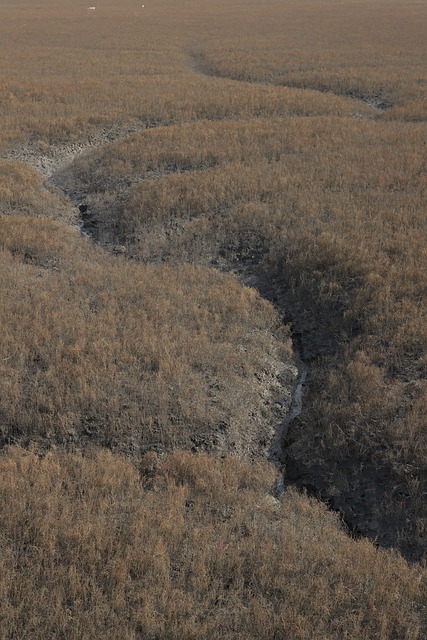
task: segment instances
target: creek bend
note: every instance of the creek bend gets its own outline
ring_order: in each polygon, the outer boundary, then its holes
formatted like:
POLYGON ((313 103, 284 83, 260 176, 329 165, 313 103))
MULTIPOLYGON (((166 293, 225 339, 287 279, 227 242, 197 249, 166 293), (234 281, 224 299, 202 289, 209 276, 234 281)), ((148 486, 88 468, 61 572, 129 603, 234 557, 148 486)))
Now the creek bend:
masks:
MULTIPOLYGON (((246 255, 240 255, 230 262, 224 259, 214 261, 210 266, 233 274, 241 284, 256 289, 261 297, 271 302, 278 312, 285 316, 285 324, 291 324, 294 349, 294 361, 298 370, 292 391, 292 396, 286 413, 282 418, 276 432, 270 442, 268 457, 280 470, 282 476, 275 490, 275 495, 280 495, 287 485, 294 485, 323 501, 332 509, 339 512, 349 531, 355 534, 367 534, 366 530, 359 529, 357 516, 353 519, 354 509, 343 510, 339 502, 332 500, 324 481, 315 469, 308 469, 306 463, 293 455, 291 446, 295 424, 297 431, 300 416, 303 409, 304 391, 312 386, 309 363, 310 345, 307 349, 298 327, 298 317, 292 315, 292 309, 277 291, 267 274, 259 269, 260 259, 248 246, 246 255)), ((80 190, 78 184, 65 186, 61 180, 61 173, 71 166, 73 162, 88 151, 95 151, 112 142, 111 137, 103 134, 94 142, 84 143, 74 146, 61 147, 57 152, 49 156, 52 160, 46 170, 46 162, 41 160, 31 149, 28 153, 16 154, 11 159, 29 164, 38 171, 49 187, 57 189, 63 193, 82 233, 93 241, 97 242, 99 220, 92 213, 87 200, 87 194, 80 190)), ((122 135, 114 133, 113 141, 120 141, 135 133, 135 129, 127 128, 122 135)), ((106 243, 99 243, 113 253, 120 252, 120 248, 106 243)), ((155 126, 139 124, 138 131, 155 126)), ((368 536, 376 539, 375 531, 368 536)))

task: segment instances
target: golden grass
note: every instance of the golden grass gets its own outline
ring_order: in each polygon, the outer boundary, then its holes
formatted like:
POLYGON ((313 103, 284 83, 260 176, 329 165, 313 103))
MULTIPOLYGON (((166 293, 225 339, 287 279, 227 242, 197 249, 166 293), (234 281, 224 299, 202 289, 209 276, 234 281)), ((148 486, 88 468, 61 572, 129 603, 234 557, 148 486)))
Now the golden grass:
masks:
POLYGON ((389 124, 324 118, 315 120, 275 119, 174 126, 146 131, 80 159, 59 178, 67 188, 75 184, 100 220, 101 231, 138 247, 144 258, 151 258, 146 245, 151 237, 154 255, 164 250, 166 229, 168 254, 179 260, 183 234, 191 244, 196 223, 205 225, 204 242, 220 234, 223 244, 241 241, 240 235, 250 231, 254 237, 247 250, 261 237, 271 254, 270 261, 286 259, 286 278, 302 281, 294 284, 301 296, 301 304, 306 304, 305 296, 312 296, 308 310, 315 304, 324 317, 321 325, 339 340, 344 329, 350 339, 364 320, 371 350, 375 348, 378 364, 385 365, 392 377, 409 375, 414 367, 422 375, 425 338, 424 308, 421 303, 425 281, 424 204, 425 159, 421 150, 427 141, 424 125, 410 124, 403 129, 389 124), (252 211, 252 230, 244 209, 252 211), (339 326, 330 323, 337 313, 339 326))
POLYGON ((143 10, 132 2, 105 2, 92 13, 84 6, 69 7, 45 1, 35 7, 26 3, 0 5, 2 50, 0 96, 3 146, 16 140, 41 139, 49 143, 78 136, 104 122, 137 118, 143 122, 268 115, 374 114, 368 106, 324 91, 354 95, 394 104, 386 118, 425 119, 425 79, 423 71, 424 40, 421 26, 425 7, 405 2, 375 4, 362 2, 351 8, 335 2, 299 4, 294 2, 240 3, 217 2, 213 8, 204 3, 176 3, 172 1, 148 4, 143 10), (198 67, 227 78, 201 77, 198 67), (250 82, 236 82, 226 77, 244 79, 250 82), (283 84, 304 88, 281 88, 283 84))
POLYGON ((265 463, 178 453, 166 458, 154 455, 180 447, 254 456, 267 453, 275 421, 274 400, 293 379, 289 361, 289 340, 276 311, 257 294, 207 266, 261 271, 258 280, 292 325, 312 366, 301 415, 290 427, 286 444, 288 477, 313 488, 361 532, 417 561, 426 553, 426 308, 425 149, 426 145, 425 4, 403 0, 373 2, 246 0, 189 3, 161 0, 146 5, 106 0, 92 12, 79 4, 0 0, 0 149, 9 157, 0 160, 0 440, 27 446, 35 440, 43 455, 10 448, 3 452, 0 465, 4 509, 0 511, 1 637, 216 638, 422 638, 425 627, 425 573, 417 564, 410 569, 398 554, 379 551, 365 540, 350 540, 326 508, 290 490, 277 505, 267 494, 276 476, 265 463), (104 244, 123 244, 123 255, 115 258, 54 219, 72 221, 77 211, 28 166, 41 155, 60 168, 54 179, 99 220, 93 234, 104 244), (101 451, 74 453, 96 444, 133 455, 134 463, 101 451), (109 143, 119 132, 136 134, 109 143))
POLYGON ((377 499, 389 533, 394 513, 400 512, 398 537, 403 548, 414 544, 422 552, 425 521, 422 481, 427 450, 425 437, 427 324, 424 300, 427 265, 425 246, 425 125, 417 122, 400 125, 384 122, 324 117, 313 119, 259 119, 178 125, 148 130, 82 158, 58 177, 66 187, 77 184, 92 212, 101 220, 97 235, 102 241, 126 243, 129 254, 141 260, 165 260, 213 263, 265 257, 262 265, 296 330, 302 334, 304 352, 308 358, 323 358, 313 366, 314 393, 308 396, 302 418, 305 426, 293 447, 294 454, 316 466, 329 470, 333 457, 337 475, 344 459, 348 468, 369 466, 373 476, 388 468, 377 499), (413 509, 413 517, 405 523, 407 509, 413 509))
POLYGON ((352 96, 386 110, 385 119, 410 120, 426 120, 426 85, 425 68, 427 52, 424 27, 426 8, 421 3, 403 2, 359 2, 350 4, 336 1, 317 3, 271 1, 267 3, 239 3, 228 8, 226 25, 221 30, 221 46, 213 39, 196 44, 191 51, 198 67, 207 74, 253 82, 267 82, 281 86, 305 88, 352 96), (250 26, 241 37, 236 36, 235 25, 238 18, 245 23, 244 11, 246 7, 250 26))
POLYGON ((352 542, 343 531, 338 519, 319 503, 289 489, 278 503, 266 493, 276 477, 274 468, 262 462, 253 463, 233 457, 220 458, 177 452, 163 459, 145 456, 139 466, 105 451, 84 456, 53 452, 40 459, 35 453, 12 447, 0 457, 0 484, 3 502, 0 514, 0 632, 3 639, 16 637, 85 639, 94 638, 209 638, 214 639, 329 638, 422 639, 424 631, 426 571, 406 564, 398 554, 377 550, 367 541, 352 542))
POLYGON ((43 439, 44 445, 75 443, 90 439, 121 450, 170 449, 176 445, 222 450, 230 449, 253 454, 269 448, 272 403, 279 391, 278 376, 289 368, 289 347, 274 310, 251 289, 243 289, 233 277, 197 267, 141 266, 129 263, 121 258, 107 258, 73 230, 46 218, 0 217, 0 241, 2 272, 1 289, 2 293, 0 358, 3 438, 43 439), (254 378, 261 368, 265 370, 264 381, 254 378))
POLYGON ((136 118, 145 121, 177 121, 207 118, 297 114, 304 115, 374 113, 367 105, 334 94, 356 96, 378 104, 392 105, 383 118, 425 120, 425 39, 422 27, 426 9, 422 3, 398 2, 359 2, 351 7, 345 3, 253 2, 228 3, 221 0, 211 7, 206 3, 177 3, 171 1, 148 4, 144 9, 132 2, 104 2, 92 13, 83 5, 72 7, 45 1, 36 7, 22 2, 12 5, 3 1, 0 6, 2 51, 0 92, 1 138, 3 145, 30 138, 52 142, 78 136, 103 122, 136 118), (221 77, 201 77, 199 70, 221 77), (248 82, 234 82, 233 77, 248 82))
POLYGON ((0 160, 0 210, 2 215, 41 215, 77 224, 78 220, 78 211, 70 210, 69 204, 61 192, 48 185, 44 184, 41 176, 29 166, 21 163, 8 160, 0 160))

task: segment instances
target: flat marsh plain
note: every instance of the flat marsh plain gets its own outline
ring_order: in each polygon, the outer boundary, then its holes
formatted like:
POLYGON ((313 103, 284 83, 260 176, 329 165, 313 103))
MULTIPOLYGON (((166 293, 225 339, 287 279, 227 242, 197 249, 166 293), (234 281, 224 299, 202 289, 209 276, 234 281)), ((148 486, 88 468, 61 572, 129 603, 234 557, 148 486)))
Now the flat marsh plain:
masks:
POLYGON ((0 638, 162 640, 208 639, 424 639, 427 626, 427 464, 426 169, 427 147, 427 4, 402 0, 228 0, 154 0, 144 3, 104 0, 91 9, 84 2, 0 0, 0 495, 0 638), (274 435, 289 408, 297 375, 293 347, 309 370, 300 414, 286 427, 281 462, 286 491, 274 498, 280 470, 268 460, 274 435))

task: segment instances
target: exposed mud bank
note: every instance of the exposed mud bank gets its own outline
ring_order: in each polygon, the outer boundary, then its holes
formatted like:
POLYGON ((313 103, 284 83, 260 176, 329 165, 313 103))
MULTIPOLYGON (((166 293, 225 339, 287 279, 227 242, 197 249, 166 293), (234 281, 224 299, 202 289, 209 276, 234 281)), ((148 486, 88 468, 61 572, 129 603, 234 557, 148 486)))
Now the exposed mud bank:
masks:
POLYGON ((43 178, 48 180, 51 184, 55 185, 54 174, 69 165, 78 157, 91 150, 96 149, 119 139, 124 139, 150 126, 138 120, 125 125, 119 124, 101 127, 87 136, 85 140, 79 140, 74 142, 54 145, 47 147, 38 143, 30 143, 24 146, 19 145, 8 152, 4 157, 7 160, 24 163, 35 169, 43 178))

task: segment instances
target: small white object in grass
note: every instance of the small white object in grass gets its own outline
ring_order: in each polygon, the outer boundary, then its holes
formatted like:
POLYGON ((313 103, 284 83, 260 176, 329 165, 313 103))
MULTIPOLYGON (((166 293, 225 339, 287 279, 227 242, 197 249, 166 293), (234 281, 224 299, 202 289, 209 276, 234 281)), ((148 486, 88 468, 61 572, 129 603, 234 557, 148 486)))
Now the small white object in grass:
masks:
POLYGON ((97 7, 92 6, 87 9, 91 10, 95 10, 96 8, 97 7))

